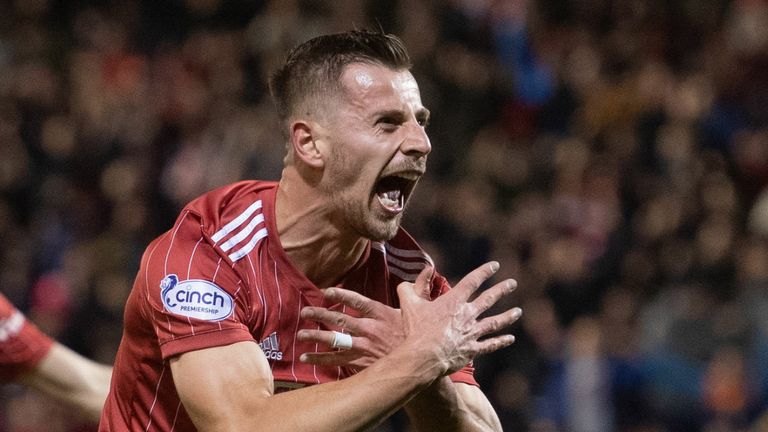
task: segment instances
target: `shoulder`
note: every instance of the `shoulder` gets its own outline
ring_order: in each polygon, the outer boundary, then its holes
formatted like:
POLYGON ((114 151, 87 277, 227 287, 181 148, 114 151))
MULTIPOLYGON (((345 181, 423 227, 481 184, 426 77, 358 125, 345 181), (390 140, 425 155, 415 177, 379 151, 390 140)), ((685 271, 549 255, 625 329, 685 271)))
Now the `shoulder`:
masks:
POLYGON ((192 212, 204 219, 212 226, 223 225, 227 219, 231 220, 233 215, 238 215, 253 207, 258 207, 257 202, 263 203, 266 196, 265 192, 275 188, 275 182, 249 180, 234 183, 212 190, 198 197, 187 204, 181 214, 192 212))
POLYGON ((234 183, 211 191, 195 199, 185 206, 176 222, 177 227, 183 225, 196 231, 202 231, 203 236, 207 238, 209 243, 218 249, 233 262, 248 253, 247 247, 251 240, 263 238, 266 234, 265 213, 263 209, 267 206, 272 207, 277 182, 255 181, 251 180, 234 183))

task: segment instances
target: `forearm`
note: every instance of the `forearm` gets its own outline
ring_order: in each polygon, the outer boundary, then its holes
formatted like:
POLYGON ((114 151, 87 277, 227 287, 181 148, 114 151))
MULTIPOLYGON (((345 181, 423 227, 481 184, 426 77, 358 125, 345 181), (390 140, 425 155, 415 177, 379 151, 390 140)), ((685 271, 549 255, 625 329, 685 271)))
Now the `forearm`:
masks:
MULTIPOLYGON (((432 412, 431 403, 450 401, 443 409, 451 413, 450 420, 458 430, 465 430, 464 425, 482 427, 483 422, 498 429, 498 421, 484 396, 476 387, 462 385, 457 389, 443 377, 453 371, 459 370, 476 356, 509 346, 515 339, 509 334, 478 339, 509 325, 519 317, 519 310, 513 309, 507 312, 477 320, 479 316, 513 287, 509 281, 495 285, 469 301, 476 289, 498 269, 498 264, 492 263, 480 267, 468 275, 452 290, 434 300, 427 300, 418 294, 428 282, 430 271, 422 271, 414 284, 403 283, 397 286, 401 309, 404 340, 391 351, 357 374, 346 379, 273 395, 271 368, 263 352, 251 341, 187 352, 170 360, 171 371, 180 399, 199 431, 283 430, 344 431, 356 431, 374 426, 405 405, 420 392, 427 391, 412 405, 422 412, 432 412), (228 367, 211 367, 224 364, 228 367)), ((428 419, 420 427, 433 430, 428 419)), ((438 424, 437 430, 445 428, 438 424)))
MULTIPOLYGON (((420 391, 428 387, 435 374, 428 365, 424 370, 413 369, 416 373, 403 373, 406 369, 399 361, 385 362, 390 366, 386 368, 371 367, 354 376, 344 380, 276 395, 272 399, 275 404, 292 407, 301 406, 300 412, 294 414, 286 430, 348 431, 366 430, 380 423, 406 404, 420 391)), ((400 355, 390 359, 395 361, 400 355)))
POLYGON ((477 388, 466 384, 455 384, 447 377, 442 377, 417 395, 405 406, 405 410, 416 431, 455 431, 459 432, 470 431, 502 431, 498 417, 488 401, 477 388))
MULTIPOLYGON (((340 432, 362 430, 378 424, 409 401, 413 396, 431 384, 435 378, 445 373, 444 366, 439 364, 430 356, 412 349, 397 349, 388 356, 362 372, 344 380, 316 385, 274 395, 264 392, 254 395, 253 388, 264 388, 263 383, 238 381, 216 376, 209 380, 199 374, 186 386, 183 381, 176 383, 188 412, 200 431, 231 431, 252 430, 289 431, 304 430, 340 432), (224 387, 216 384, 222 382, 228 382, 224 387), (237 401, 236 408, 232 405, 232 401, 237 401), (230 401, 219 405, 220 401, 230 401)), ((173 368, 174 376, 188 376, 189 356, 185 354, 173 368)), ((195 356, 193 361, 207 362, 205 358, 195 356)), ((252 364, 253 368, 261 368, 260 364, 252 364)), ((226 370, 219 373, 230 373, 226 370)))
POLYGON ((48 354, 40 363, 35 370, 23 377, 22 381, 39 391, 79 409, 88 418, 94 421, 98 421, 108 392, 111 368, 100 364, 81 356, 63 345, 55 343, 48 354))

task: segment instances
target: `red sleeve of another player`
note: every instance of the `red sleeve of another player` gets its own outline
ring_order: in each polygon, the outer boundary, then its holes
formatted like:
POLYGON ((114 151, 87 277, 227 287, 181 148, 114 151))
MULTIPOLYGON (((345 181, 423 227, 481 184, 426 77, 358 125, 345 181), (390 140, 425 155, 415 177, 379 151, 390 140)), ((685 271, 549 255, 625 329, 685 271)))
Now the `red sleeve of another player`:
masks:
MULTIPOLYGON (((473 362, 469 364, 460 370, 450 375, 450 379, 454 382, 459 382, 476 386, 479 386, 474 377, 474 371, 473 362)), ((445 278, 437 273, 436 272, 432 280, 432 298, 434 298, 445 293, 452 288, 445 278)))
POLYGON ((139 274, 143 279, 147 315, 153 324, 164 359, 185 352, 244 341, 254 341, 248 329, 247 322, 251 308, 242 282, 226 261, 215 251, 202 231, 200 218, 193 213, 187 211, 181 215, 173 229, 152 243, 145 254, 139 274))
POLYGON ((52 339, 44 334, 24 317, 4 296, 0 293, 0 381, 11 381, 20 375, 33 369, 45 356, 49 351, 53 343, 52 339))

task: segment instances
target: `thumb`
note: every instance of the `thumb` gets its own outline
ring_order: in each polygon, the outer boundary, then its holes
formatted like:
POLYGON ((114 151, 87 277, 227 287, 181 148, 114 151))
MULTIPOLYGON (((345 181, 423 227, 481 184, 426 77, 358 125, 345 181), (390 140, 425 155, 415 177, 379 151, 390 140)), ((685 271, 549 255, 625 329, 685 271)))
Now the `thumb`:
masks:
POLYGON ((434 267, 430 266, 426 266, 420 273, 417 278, 414 285, 415 290, 417 295, 421 298, 428 301, 431 300, 432 280, 434 273, 434 267))
POLYGON ((420 301, 430 301, 431 281, 434 270, 432 267, 426 267, 421 272, 414 283, 404 282, 397 286, 397 290, 401 305, 407 303, 417 303, 420 301))

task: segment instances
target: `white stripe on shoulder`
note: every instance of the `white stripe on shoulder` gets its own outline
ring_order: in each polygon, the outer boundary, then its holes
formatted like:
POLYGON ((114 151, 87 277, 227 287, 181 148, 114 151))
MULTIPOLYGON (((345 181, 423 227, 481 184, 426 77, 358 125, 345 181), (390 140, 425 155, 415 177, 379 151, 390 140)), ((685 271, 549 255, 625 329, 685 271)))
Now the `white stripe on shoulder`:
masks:
POLYGON ((246 245, 229 255, 231 261, 235 262, 247 255, 256 245, 260 240, 267 236, 267 228, 262 228, 254 234, 254 235, 251 239, 246 245))
POLYGON ((245 222, 254 212, 262 207, 262 200, 258 200, 252 204, 238 216, 218 231, 211 237, 215 244, 228 234, 233 231, 245 222))
POLYGON ((407 273, 398 269, 398 268, 391 266, 389 268, 389 272, 394 275, 403 280, 408 282, 412 282, 412 283, 416 281, 418 274, 407 273))
POLYGON ((411 249, 407 250, 398 248, 386 243, 385 246, 387 251, 389 255, 393 255, 399 258, 420 258, 426 260, 430 265, 434 266, 434 263, 430 256, 421 250, 417 249, 411 249))
POLYGON ((394 265, 404 270, 416 270, 420 272, 426 265, 423 261, 406 261, 400 260, 389 254, 386 259, 390 265, 394 265))
POLYGON ((255 228, 257 226, 264 221, 264 215, 260 213, 250 221, 247 226, 240 231, 225 242, 220 245, 221 249, 226 252, 245 239, 255 228))

